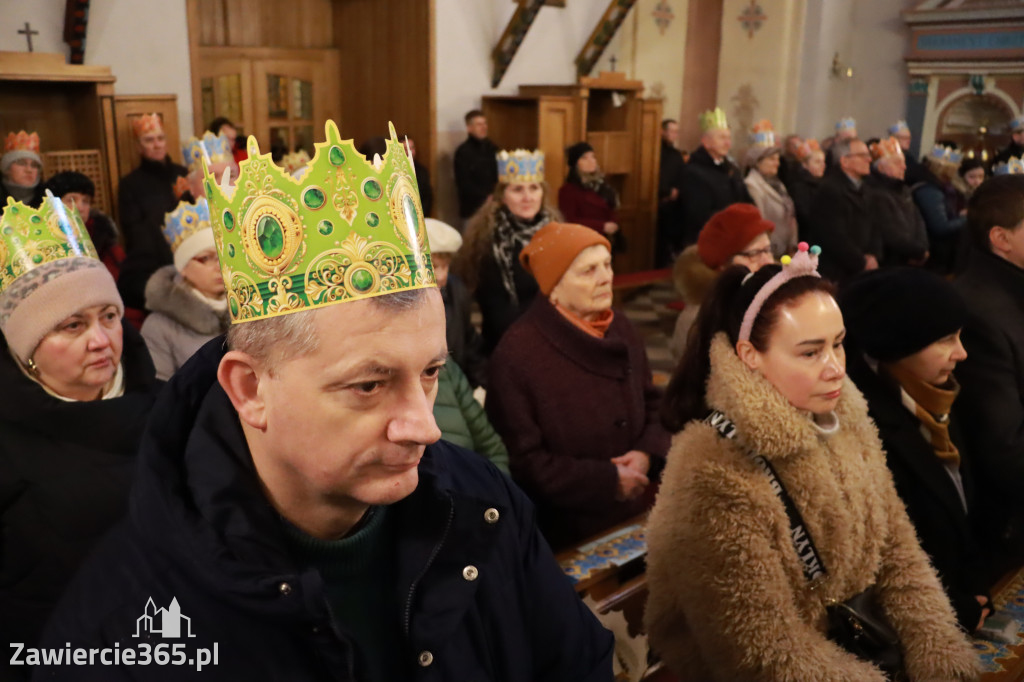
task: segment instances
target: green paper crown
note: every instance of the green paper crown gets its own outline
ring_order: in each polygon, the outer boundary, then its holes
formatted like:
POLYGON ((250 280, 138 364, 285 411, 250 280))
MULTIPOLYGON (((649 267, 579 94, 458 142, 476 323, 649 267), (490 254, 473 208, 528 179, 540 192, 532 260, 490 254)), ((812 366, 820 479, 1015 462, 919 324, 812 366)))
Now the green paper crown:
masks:
POLYGON ((317 143, 314 158, 293 176, 273 163, 269 154, 260 154, 256 139, 248 137, 248 159, 240 163, 236 186, 219 185, 207 169, 206 195, 233 324, 402 291, 436 286, 427 245, 424 218, 412 163, 390 124, 386 155, 369 160, 357 152, 351 140, 342 140, 334 121, 326 121, 326 143, 317 143))
POLYGON ((77 257, 98 258, 96 250, 77 210, 68 208, 57 198, 47 191, 40 207, 36 209, 8 197, 7 205, 0 208, 0 293, 4 292, 15 280, 29 272, 58 260, 77 257))
POLYGON ((728 129, 729 127, 725 111, 718 107, 714 109, 706 111, 699 115, 699 120, 701 131, 706 132, 717 129, 728 129))

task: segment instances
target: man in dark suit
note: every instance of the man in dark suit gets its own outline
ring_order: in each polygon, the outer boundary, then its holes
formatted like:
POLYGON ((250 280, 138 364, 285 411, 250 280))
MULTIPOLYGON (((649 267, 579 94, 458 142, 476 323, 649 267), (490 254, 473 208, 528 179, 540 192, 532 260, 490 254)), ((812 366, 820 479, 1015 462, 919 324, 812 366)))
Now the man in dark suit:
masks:
POLYGON ((499 148, 488 137, 488 129, 487 120, 482 111, 474 109, 465 115, 467 138, 456 150, 453 159, 460 218, 467 220, 479 209, 494 191, 498 181, 496 154, 499 148))
POLYGON ((681 250, 682 232, 682 222, 680 194, 685 163, 681 152, 676 146, 679 133, 678 123, 672 119, 665 119, 661 125, 661 146, 658 199, 656 252, 655 257, 656 267, 666 267, 673 261, 672 254, 681 250))
POLYGON ((1024 175, 1002 175, 987 180, 973 194, 968 207, 968 230, 974 247, 966 271, 953 283, 967 301, 970 314, 963 332, 963 341, 969 356, 957 373, 963 390, 957 404, 966 437, 977 455, 979 480, 986 493, 983 499, 986 525, 1012 560, 1021 558, 1024 535, 1024 508, 1019 491, 1024 483, 1024 175))
POLYGON ((691 156, 683 171, 681 197, 683 220, 683 234, 681 248, 694 243, 707 220, 715 213, 734 203, 753 203, 744 183, 740 170, 728 157, 732 144, 732 138, 724 111, 718 108, 700 115, 702 132, 701 145, 691 156))
POLYGON ((864 180, 870 173, 871 156, 865 143, 858 139, 840 139, 832 146, 832 153, 838 164, 828 171, 812 202, 810 240, 821 246, 820 269, 821 274, 841 284, 860 272, 877 268, 882 256, 882 236, 878 225, 872 219, 864 180))

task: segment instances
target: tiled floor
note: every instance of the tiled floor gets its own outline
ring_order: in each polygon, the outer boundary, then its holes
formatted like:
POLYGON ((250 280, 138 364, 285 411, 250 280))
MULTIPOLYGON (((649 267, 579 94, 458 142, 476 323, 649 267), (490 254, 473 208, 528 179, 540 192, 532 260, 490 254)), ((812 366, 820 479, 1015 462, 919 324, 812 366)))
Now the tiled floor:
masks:
POLYGON ((668 307, 668 304, 680 299, 669 282, 663 282, 631 293, 620 307, 644 339, 652 371, 659 379, 671 374, 675 366, 669 350, 669 344, 679 311, 668 307))

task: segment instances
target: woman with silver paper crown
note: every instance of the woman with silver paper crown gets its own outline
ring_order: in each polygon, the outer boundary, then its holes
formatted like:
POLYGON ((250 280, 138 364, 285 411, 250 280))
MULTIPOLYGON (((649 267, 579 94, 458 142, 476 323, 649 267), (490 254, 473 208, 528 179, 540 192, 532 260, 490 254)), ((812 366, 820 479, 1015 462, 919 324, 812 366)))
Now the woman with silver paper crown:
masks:
POLYGON ((124 514, 139 440, 157 388, 152 362, 138 333, 122 321, 123 305, 112 276, 98 257, 78 213, 48 193, 38 210, 10 199, 0 219, 0 379, 0 570, 0 640, 34 646, 45 622, 70 577, 100 537, 124 514))
POLYGON ((227 331, 229 324, 228 306, 206 199, 200 199, 194 204, 182 201, 175 210, 167 215, 164 227, 164 234, 174 253, 174 264, 161 268, 152 275, 146 287, 146 307, 151 312, 140 329, 157 369, 158 378, 166 380, 206 342, 227 331))
POLYGON ((949 602, 897 494, 864 399, 845 374, 844 323, 830 284, 817 274, 818 249, 801 242, 796 255, 752 273, 741 267, 726 270, 702 308, 683 359, 668 388, 663 419, 675 436, 647 531, 649 599, 645 615, 651 644, 681 680, 724 680, 881 682, 885 680, 976 680, 979 674, 977 657, 959 626, 949 602))
POLYGON ((459 274, 473 292, 482 312, 482 333, 485 353, 490 354, 506 330, 526 309, 538 293, 537 282, 522 267, 518 257, 523 248, 543 225, 560 218, 558 211, 550 206, 548 187, 544 180, 544 154, 538 150, 531 152, 520 149, 513 152, 502 151, 497 156, 499 181, 492 196, 471 218, 467 227, 466 242, 458 263, 459 274))

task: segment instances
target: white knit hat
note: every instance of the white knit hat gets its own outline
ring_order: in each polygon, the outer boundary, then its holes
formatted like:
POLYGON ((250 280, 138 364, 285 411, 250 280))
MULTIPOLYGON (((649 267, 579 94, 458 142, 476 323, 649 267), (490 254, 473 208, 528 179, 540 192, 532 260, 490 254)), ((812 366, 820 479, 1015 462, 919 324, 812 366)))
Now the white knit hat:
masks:
POLYGON ((460 249, 463 243, 463 239, 460 233, 452 226, 442 221, 432 218, 426 218, 425 221, 429 246, 431 253, 447 253, 454 254, 460 249))

